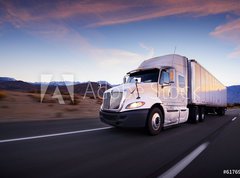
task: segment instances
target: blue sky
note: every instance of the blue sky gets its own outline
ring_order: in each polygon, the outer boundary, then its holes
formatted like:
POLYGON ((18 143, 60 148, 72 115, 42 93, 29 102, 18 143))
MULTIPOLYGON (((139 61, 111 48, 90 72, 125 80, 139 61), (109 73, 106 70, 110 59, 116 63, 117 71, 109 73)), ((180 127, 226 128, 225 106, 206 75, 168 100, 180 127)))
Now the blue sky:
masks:
POLYGON ((226 85, 235 85, 240 84, 239 76, 240 56, 240 8, 238 0, 230 0, 226 1, 218 0, 207 1, 191 0, 167 0, 159 1, 155 0, 143 1, 112 1, 108 0, 100 1, 87 0, 81 1, 9 1, 0 1, 0 76, 7 76, 26 81, 40 81, 41 74, 54 74, 54 80, 61 80, 61 74, 73 74, 76 81, 91 81, 106 80, 113 84, 121 83, 123 77, 128 71, 136 68, 144 60, 153 57, 173 53, 176 45, 176 53, 198 61, 226 85))

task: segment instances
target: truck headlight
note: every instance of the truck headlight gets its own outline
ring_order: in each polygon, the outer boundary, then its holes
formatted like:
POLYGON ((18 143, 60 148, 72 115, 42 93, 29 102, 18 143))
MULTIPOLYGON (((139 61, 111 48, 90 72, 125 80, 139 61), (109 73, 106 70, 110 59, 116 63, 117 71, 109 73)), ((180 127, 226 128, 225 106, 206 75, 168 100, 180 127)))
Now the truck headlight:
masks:
POLYGON ((144 105, 146 103, 141 101, 140 102, 136 102, 128 104, 126 107, 126 109, 131 109, 140 107, 144 105))

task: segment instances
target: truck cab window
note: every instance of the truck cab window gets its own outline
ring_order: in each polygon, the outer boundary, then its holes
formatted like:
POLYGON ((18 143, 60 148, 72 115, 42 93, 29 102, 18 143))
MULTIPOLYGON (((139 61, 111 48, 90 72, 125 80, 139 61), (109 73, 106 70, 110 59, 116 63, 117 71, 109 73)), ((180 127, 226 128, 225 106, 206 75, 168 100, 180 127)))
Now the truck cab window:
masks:
POLYGON ((144 70, 135 72, 129 74, 129 76, 127 80, 127 83, 135 83, 135 79, 137 78, 138 79, 142 82, 144 83, 148 83, 157 82, 158 80, 159 73, 159 69, 152 69, 148 70, 144 70))
POLYGON ((160 78, 160 84, 163 85, 161 84, 166 84, 170 83, 169 71, 168 73, 166 70, 162 70, 160 78))
POLYGON ((178 76, 179 87, 184 88, 185 86, 185 78, 183 76, 179 75, 178 76))

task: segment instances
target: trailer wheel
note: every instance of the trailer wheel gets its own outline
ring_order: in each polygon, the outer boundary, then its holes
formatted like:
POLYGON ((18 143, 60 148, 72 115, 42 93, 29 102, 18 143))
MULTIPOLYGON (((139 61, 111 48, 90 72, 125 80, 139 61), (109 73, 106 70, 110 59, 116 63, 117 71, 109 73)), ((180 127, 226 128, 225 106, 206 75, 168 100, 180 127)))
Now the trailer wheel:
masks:
POLYGON ((151 109, 149 114, 148 117, 146 126, 148 131, 150 135, 155 135, 159 134, 163 126, 163 117, 162 113, 160 109, 155 107, 155 108, 151 109))
POLYGON ((199 117, 200 119, 199 114, 199 109, 196 105, 195 107, 190 108, 190 121, 193 123, 198 123, 199 121, 199 117))
POLYGON ((218 108, 217 111, 217 115, 221 116, 225 115, 225 108, 218 108))
POLYGON ((200 111, 199 114, 199 121, 202 122, 205 120, 205 109, 206 108, 202 107, 198 110, 200 111))
POLYGON ((225 114, 225 108, 222 108, 222 116, 226 115, 225 114))

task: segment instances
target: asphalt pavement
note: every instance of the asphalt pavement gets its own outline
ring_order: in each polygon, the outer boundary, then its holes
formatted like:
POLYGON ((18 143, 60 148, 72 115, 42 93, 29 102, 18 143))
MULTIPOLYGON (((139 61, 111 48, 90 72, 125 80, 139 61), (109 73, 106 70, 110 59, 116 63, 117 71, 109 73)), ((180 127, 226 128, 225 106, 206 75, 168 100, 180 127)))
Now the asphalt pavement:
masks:
POLYGON ((173 176, 180 177, 203 177, 240 176, 240 172, 236 171, 240 169, 240 144, 239 140, 240 134, 240 110, 230 110, 223 116, 208 115, 204 123, 194 124, 187 123, 163 130, 160 135, 154 136, 150 136, 142 129, 119 129, 110 127, 100 122, 99 119, 79 119, 52 121, 18 122, 19 123, 0 123, 0 177, 85 177, 112 177, 116 178, 121 177, 137 178, 154 177, 169 177, 173 176))

